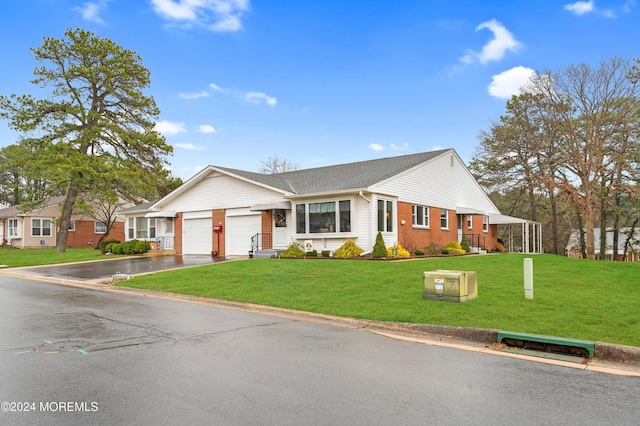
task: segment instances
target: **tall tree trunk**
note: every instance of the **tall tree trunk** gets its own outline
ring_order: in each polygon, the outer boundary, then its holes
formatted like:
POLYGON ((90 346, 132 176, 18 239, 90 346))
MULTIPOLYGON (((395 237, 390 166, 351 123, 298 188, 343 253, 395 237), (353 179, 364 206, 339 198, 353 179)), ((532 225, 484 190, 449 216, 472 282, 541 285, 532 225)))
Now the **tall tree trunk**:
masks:
POLYGON ((623 255, 623 259, 626 260, 629 248, 632 244, 635 233, 635 228, 639 220, 640 219, 636 217, 632 225, 625 241, 623 255))
POLYGON ((562 252, 559 245, 557 215, 557 203, 555 197, 553 189, 550 193, 549 198, 551 210, 550 225, 551 223, 552 239, 553 249, 554 253, 559 255, 563 254, 564 250, 562 252))
POLYGON ((76 184, 71 184, 63 204, 61 218, 56 244, 56 248, 57 252, 62 253, 66 252, 66 248, 70 223, 73 212, 73 205, 75 200, 79 193, 79 188, 76 184))
POLYGON ((620 222, 621 214, 621 194, 620 190, 622 182, 622 170, 618 166, 616 174, 616 181, 614 197, 615 208, 614 209, 613 235, 613 239, 612 256, 614 261, 618 261, 619 243, 620 222))
POLYGON ((599 237, 600 241, 598 259, 602 260, 606 260, 607 242, 607 222, 606 199, 605 201, 606 193, 606 177, 602 177, 600 184, 599 199, 599 237))
POLYGON ((577 210, 576 215, 579 233, 579 245, 582 258, 586 258, 586 246, 585 239, 586 241, 583 219, 579 210, 577 210))

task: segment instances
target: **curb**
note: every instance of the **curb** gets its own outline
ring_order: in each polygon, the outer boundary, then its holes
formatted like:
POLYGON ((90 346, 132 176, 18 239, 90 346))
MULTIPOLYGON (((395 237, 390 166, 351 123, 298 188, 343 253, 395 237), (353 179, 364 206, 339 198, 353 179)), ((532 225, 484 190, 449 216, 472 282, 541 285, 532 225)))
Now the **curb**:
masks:
MULTIPOLYGON (((410 337, 419 337, 442 341, 446 340, 468 345, 480 345, 489 346, 497 343, 499 329, 493 329, 425 324, 389 322, 335 316, 275 307, 196 296, 127 287, 119 287, 95 281, 78 281, 48 277, 25 276, 24 274, 12 273, 5 269, 3 275, 16 276, 63 285, 103 291, 108 291, 175 300, 275 316, 310 322, 322 323, 347 328, 366 330, 383 334, 390 333, 410 337)), ((640 347, 635 347, 595 341, 594 356, 591 362, 616 365, 622 370, 640 372, 640 347)))
MULTIPOLYGON (((496 344, 499 330, 495 329, 408 323, 387 322, 336 316, 261 305, 195 296, 161 292, 150 290, 143 290, 127 287, 109 287, 105 290, 162 298, 167 298, 189 302, 281 317, 304 321, 322 323, 341 327, 365 330, 383 333, 391 333, 411 337, 425 337, 434 340, 450 340, 458 343, 482 345, 488 346, 496 344)), ((636 347, 600 342, 595 342, 594 357, 592 361, 626 365, 632 369, 640 371, 640 348, 636 347)))

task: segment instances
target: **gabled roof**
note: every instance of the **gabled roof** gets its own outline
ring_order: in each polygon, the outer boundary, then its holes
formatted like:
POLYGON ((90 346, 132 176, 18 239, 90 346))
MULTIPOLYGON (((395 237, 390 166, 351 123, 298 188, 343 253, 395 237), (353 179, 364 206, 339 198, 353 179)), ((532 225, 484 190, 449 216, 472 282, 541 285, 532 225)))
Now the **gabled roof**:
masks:
POLYGON ((128 214, 148 211, 148 209, 153 208, 151 207, 159 201, 157 200, 156 200, 144 203, 125 209, 122 210, 117 213, 122 214, 128 214))
POLYGON ((364 189, 393 177, 433 159, 450 150, 448 149, 393 157, 315 168, 307 169, 275 174, 263 174, 222 167, 215 168, 262 184, 298 195, 337 191, 364 189))
POLYGON ((0 210, 0 218, 8 218, 16 216, 27 216, 31 213, 38 212, 46 208, 58 205, 64 201, 65 196, 55 196, 47 199, 43 201, 41 205, 34 208, 26 212, 19 209, 19 206, 13 206, 0 210))

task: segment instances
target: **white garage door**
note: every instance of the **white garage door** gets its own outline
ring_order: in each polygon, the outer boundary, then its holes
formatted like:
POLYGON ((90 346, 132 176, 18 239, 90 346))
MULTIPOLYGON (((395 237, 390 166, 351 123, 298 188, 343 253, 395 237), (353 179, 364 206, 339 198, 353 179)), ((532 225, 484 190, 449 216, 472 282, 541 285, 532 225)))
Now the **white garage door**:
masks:
POLYGON ((199 218, 197 219, 185 219, 183 223, 184 228, 183 237, 183 254, 211 254, 212 248, 212 218, 199 218))
POLYGON ((226 255, 240 255, 247 256, 249 251, 251 248, 251 238, 256 234, 261 232, 261 215, 250 215, 246 216, 230 216, 226 218, 227 231, 226 240, 226 255))

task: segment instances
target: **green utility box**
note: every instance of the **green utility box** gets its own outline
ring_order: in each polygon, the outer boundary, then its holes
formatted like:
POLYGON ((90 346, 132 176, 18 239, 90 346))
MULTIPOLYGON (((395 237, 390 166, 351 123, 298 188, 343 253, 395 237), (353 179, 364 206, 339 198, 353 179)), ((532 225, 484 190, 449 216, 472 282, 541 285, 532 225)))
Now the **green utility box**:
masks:
POLYGON ((431 300, 440 300, 454 302, 463 302, 477 298, 477 275, 475 271, 434 270, 436 271, 427 271, 423 273, 423 298, 431 300))

